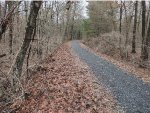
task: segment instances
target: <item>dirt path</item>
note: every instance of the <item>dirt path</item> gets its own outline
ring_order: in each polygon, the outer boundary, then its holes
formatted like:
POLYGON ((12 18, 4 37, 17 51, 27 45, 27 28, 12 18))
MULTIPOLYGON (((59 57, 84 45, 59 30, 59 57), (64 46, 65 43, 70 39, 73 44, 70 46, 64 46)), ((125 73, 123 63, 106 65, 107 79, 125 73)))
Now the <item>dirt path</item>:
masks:
POLYGON ((78 41, 73 41, 72 44, 72 48, 75 52, 83 61, 87 63, 87 64, 92 70, 99 80, 99 81, 105 85, 105 87, 109 88, 118 101, 119 103, 119 105, 121 105, 127 113, 150 113, 150 85, 149 83, 145 83, 141 80, 137 78, 133 75, 134 76, 129 75, 129 73, 119 68, 113 64, 107 61, 100 57, 95 55, 89 51, 84 48, 80 47, 80 45, 78 41))

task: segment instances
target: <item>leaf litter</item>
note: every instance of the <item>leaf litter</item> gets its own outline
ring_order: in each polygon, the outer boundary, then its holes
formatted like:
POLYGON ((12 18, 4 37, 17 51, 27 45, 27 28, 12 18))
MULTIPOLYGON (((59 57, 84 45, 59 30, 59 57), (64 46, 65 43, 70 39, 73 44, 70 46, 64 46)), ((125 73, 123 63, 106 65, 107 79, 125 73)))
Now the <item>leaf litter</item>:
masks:
MULTIPOLYGON (((54 54, 49 56, 48 58, 44 60, 42 65, 30 78, 24 85, 25 90, 27 97, 21 104, 19 102, 19 109, 15 112, 20 113, 115 113, 119 113, 120 109, 120 108, 115 107, 117 106, 116 101, 109 91, 103 87, 103 85, 97 81, 96 77, 91 73, 87 65, 80 61, 79 57, 74 56, 69 45, 69 43, 66 43, 57 49, 57 50, 54 54)), ((11 106, 14 107, 17 105, 17 101, 11 106)))

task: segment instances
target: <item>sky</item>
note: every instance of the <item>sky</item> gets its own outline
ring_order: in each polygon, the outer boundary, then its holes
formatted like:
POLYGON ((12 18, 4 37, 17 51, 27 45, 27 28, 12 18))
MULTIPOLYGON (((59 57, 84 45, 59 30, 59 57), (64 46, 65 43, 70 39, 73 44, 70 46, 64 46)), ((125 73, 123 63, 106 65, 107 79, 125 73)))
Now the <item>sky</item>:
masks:
POLYGON ((87 12, 87 8, 86 8, 88 4, 89 3, 85 0, 82 1, 83 7, 83 16, 86 18, 88 18, 87 12))
MULTIPOLYGON (((89 0, 77 0, 77 1, 82 1, 82 7, 83 7, 83 11, 82 12, 83 12, 82 15, 84 18, 88 18, 88 15, 87 15, 87 8, 86 8, 88 4, 88 2, 87 1, 89 1, 89 0)), ((5 0, 0 0, 0 1, 4 2, 5 0)), ((25 1, 32 1, 32 0, 25 0, 25 1)), ((14 1, 14 0, 10 0, 10 1, 14 1)), ((49 0, 49 1, 53 1, 53 0, 49 0)), ((19 0, 16 0, 16 1, 19 1, 19 0)), ((76 1, 76 0, 73 0, 73 1, 76 1)), ((67 1, 67 0, 64 0, 67 1)), ((45 1, 43 0, 43 1, 45 1)), ((59 1, 59 0, 58 1, 59 1)), ((61 1, 61 0, 60 0, 61 1)))

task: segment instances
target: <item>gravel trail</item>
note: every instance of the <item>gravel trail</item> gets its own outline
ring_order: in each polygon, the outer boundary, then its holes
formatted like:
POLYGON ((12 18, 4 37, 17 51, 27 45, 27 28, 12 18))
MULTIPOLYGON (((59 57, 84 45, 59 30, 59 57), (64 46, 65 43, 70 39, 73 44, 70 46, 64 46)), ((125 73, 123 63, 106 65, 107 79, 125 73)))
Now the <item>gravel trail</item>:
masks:
POLYGON ((104 86, 109 89, 116 98, 120 106, 124 109, 126 113, 150 113, 150 84, 146 83, 125 71, 116 66, 110 62, 109 62, 85 49, 81 47, 78 41, 72 41, 71 46, 74 51, 79 57, 81 59, 90 67, 93 72, 97 77, 101 83, 103 83, 104 86))

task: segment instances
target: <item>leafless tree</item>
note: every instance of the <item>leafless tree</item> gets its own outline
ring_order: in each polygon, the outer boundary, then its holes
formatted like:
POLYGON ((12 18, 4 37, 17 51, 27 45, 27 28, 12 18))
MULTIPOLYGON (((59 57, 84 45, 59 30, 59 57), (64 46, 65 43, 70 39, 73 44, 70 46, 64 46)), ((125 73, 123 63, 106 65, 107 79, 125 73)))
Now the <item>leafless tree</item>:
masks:
POLYGON ((138 11, 137 13, 138 7, 138 1, 136 1, 135 4, 135 8, 134 21, 133 33, 132 46, 132 53, 136 53, 135 47, 136 49, 136 44, 135 39, 136 41, 136 36, 137 22, 137 15, 138 11))
POLYGON ((36 26, 36 20, 40 7, 42 3, 42 1, 32 1, 30 9, 30 14, 29 14, 27 26, 25 35, 23 43, 20 50, 19 51, 15 60, 14 65, 13 63, 12 68, 9 74, 11 74, 13 79, 12 85, 14 86, 14 87, 15 89, 16 85, 15 87, 14 84, 15 86, 15 81, 17 81, 13 78, 20 78, 22 73, 22 68, 26 54, 30 44, 33 39, 32 38, 34 31, 34 30, 36 26))

